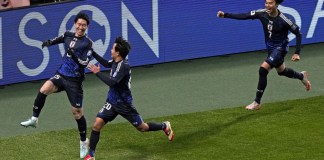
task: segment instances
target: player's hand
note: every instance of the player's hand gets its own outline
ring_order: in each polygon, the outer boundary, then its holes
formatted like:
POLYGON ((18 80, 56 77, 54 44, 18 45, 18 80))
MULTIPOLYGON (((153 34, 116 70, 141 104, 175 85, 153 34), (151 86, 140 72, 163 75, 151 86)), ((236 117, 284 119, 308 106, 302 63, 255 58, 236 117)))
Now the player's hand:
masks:
POLYGON ((218 11, 217 13, 217 17, 222 18, 224 18, 225 13, 222 11, 218 11))
POLYGON ((52 42, 51 40, 46 40, 48 41, 44 41, 42 44, 42 50, 45 46, 49 46, 53 43, 52 42))
POLYGON ((293 54, 292 59, 291 57, 291 61, 296 62, 300 60, 300 58, 299 54, 295 54, 297 53, 293 54))
POLYGON ((100 72, 100 67, 99 63, 98 66, 95 65, 91 63, 89 63, 87 67, 89 70, 96 74, 96 73, 100 72))

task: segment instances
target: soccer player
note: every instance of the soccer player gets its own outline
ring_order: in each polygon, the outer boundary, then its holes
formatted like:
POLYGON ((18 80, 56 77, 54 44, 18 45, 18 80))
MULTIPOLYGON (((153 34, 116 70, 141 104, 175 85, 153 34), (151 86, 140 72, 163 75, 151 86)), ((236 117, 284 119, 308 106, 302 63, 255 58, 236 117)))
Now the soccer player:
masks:
POLYGON ((88 63, 92 57, 93 48, 92 47, 93 43, 91 39, 88 38, 85 32, 88 28, 90 22, 87 14, 83 13, 80 13, 75 16, 74 22, 75 32, 71 32, 67 31, 62 35, 51 40, 43 41, 42 47, 55 45, 56 44, 63 43, 67 53, 63 57, 63 64, 60 66, 55 75, 45 82, 39 91, 34 102, 33 112, 33 116, 29 119, 27 121, 21 122, 21 125, 27 127, 36 127, 38 123, 38 118, 43 107, 47 96, 53 93, 64 91, 66 92, 71 105, 71 110, 74 117, 77 123, 80 136, 80 158, 84 158, 88 151, 88 145, 89 141, 86 137, 86 133, 87 125, 86 120, 83 114, 82 101, 83 103, 83 90, 82 83, 84 79, 84 70, 88 63))
POLYGON ((302 37, 298 26, 289 19, 279 10, 278 11, 278 7, 284 0, 265 0, 265 9, 255 10, 248 13, 236 14, 229 13, 225 13, 222 11, 218 11, 217 16, 221 18, 229 18, 241 20, 252 19, 259 19, 263 26, 264 33, 265 39, 265 43, 268 51, 268 55, 265 61, 261 65, 259 69, 259 81, 257 87, 256 96, 253 102, 245 107, 248 110, 255 110, 260 109, 261 106, 260 102, 263 94, 267 85, 267 76, 273 67, 277 70, 278 75, 301 80, 307 91, 309 91, 311 87, 310 81, 308 79, 308 73, 305 71, 297 72, 290 68, 287 68, 284 63, 284 59, 288 51, 288 42, 289 44, 288 33, 289 31, 296 35, 296 48, 295 52, 292 56, 291 61, 296 62, 300 60, 300 56, 301 44, 302 37))
POLYGON ((130 66, 126 58, 131 48, 130 44, 125 40, 121 37, 117 37, 115 41, 111 50, 111 56, 112 60, 108 61, 94 52, 93 53, 93 57, 102 65, 107 68, 110 68, 110 76, 106 75, 100 72, 100 65, 89 64, 88 67, 100 80, 110 87, 107 97, 106 102, 103 107, 98 113, 93 126, 90 139, 90 147, 89 154, 85 158, 85 160, 94 160, 95 150, 100 137, 100 130, 109 122, 113 121, 117 115, 120 115, 129 121, 137 130, 142 132, 163 130, 168 137, 169 141, 172 141, 174 137, 170 122, 167 121, 162 123, 153 123, 151 122, 145 123, 140 115, 137 111, 133 104, 133 100, 130 88, 131 88, 131 71, 130 66))

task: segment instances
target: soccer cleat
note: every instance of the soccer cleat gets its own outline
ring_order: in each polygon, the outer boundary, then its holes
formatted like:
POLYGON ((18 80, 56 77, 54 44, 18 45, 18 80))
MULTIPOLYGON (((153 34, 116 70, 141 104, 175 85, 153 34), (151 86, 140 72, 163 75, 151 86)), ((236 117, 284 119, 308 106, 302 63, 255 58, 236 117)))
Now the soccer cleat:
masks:
POLYGON ((261 108, 261 104, 258 103, 254 101, 253 102, 245 107, 247 110, 257 110, 261 108))
POLYGON ((31 118, 26 121, 20 123, 22 126, 27 127, 32 127, 36 128, 38 124, 38 119, 36 118, 37 119, 33 118, 31 118))
POLYGON ((310 81, 308 79, 308 75, 307 71, 303 71, 301 72, 303 75, 303 79, 301 81, 304 85, 305 86, 307 91, 310 91, 311 87, 310 81))
POLYGON ((86 160, 95 160, 95 157, 91 157, 89 154, 83 159, 86 160))
POLYGON ((89 151, 88 147, 89 141, 87 137, 86 141, 80 141, 80 158, 84 158, 88 153, 88 149, 89 151))
POLYGON ((169 121, 166 121, 165 123, 164 121, 165 127, 164 131, 163 129, 164 133, 168 136, 169 141, 172 141, 174 137, 174 134, 171 128, 171 125, 169 121))

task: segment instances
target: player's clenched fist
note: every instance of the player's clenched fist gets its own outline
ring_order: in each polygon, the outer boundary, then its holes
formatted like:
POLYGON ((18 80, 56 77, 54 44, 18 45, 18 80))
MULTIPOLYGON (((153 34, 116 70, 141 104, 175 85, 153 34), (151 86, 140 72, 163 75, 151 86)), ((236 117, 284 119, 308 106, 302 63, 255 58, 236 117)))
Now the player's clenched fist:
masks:
POLYGON ((217 17, 222 18, 224 18, 224 12, 222 11, 218 11, 217 13, 217 17))

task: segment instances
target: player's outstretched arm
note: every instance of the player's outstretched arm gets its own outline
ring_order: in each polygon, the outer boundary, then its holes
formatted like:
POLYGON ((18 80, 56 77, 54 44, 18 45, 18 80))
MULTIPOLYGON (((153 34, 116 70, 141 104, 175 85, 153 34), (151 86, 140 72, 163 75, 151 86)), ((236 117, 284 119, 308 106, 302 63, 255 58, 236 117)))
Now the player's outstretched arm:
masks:
POLYGON ((54 45, 59 43, 63 43, 64 41, 64 37, 66 33, 62 35, 53 39, 47 40, 42 43, 42 50, 46 45, 46 47, 54 45))
POLYGON ((99 55, 94 51, 92 53, 94 54, 92 54, 95 59, 102 65, 107 68, 111 68, 112 64, 112 61, 108 61, 99 55))
POLYGON ((218 11, 217 13, 217 17, 222 18, 229 18, 238 20, 242 20, 255 19, 259 18, 263 11, 264 10, 256 10, 246 13, 226 13, 222 11, 218 11))
POLYGON ((88 67, 88 69, 94 73, 94 75, 95 73, 97 77, 107 85, 110 86, 110 87, 115 85, 116 83, 116 81, 112 80, 110 76, 105 75, 101 72, 100 71, 100 67, 99 63, 98 66, 97 66, 93 64, 89 64, 88 67))

